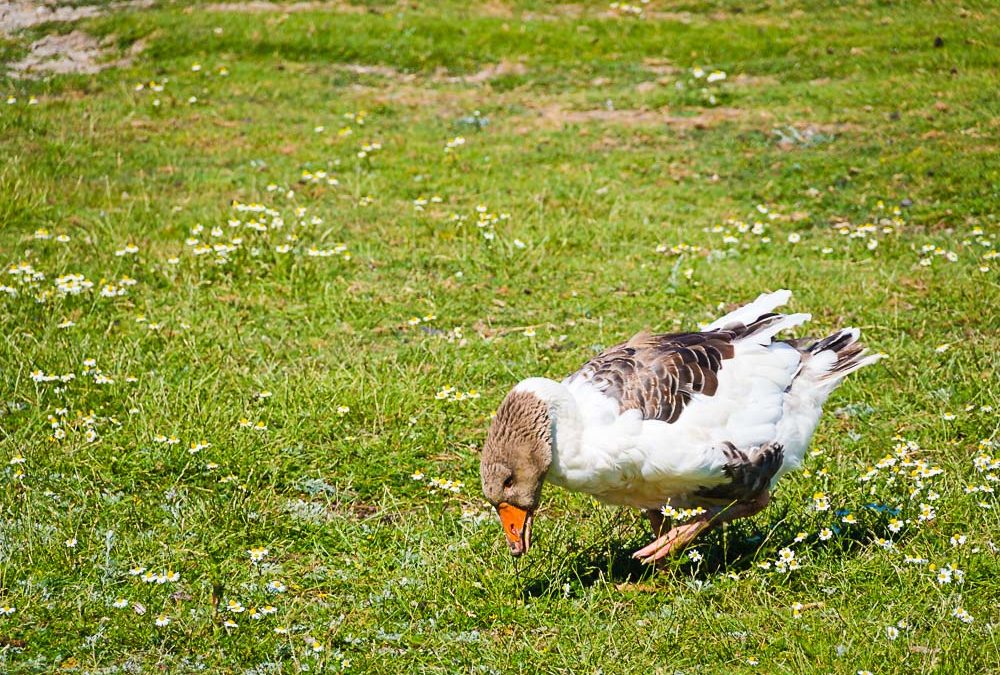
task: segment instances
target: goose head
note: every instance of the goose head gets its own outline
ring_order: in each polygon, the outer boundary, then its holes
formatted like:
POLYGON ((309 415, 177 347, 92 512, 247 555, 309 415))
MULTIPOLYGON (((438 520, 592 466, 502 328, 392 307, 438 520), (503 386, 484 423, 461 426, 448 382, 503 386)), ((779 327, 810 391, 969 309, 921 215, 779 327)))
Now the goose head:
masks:
POLYGON ((481 454, 480 475, 484 495, 497 511, 512 555, 516 557, 526 552, 531 544, 531 530, 534 514, 539 504, 543 484, 553 459, 553 429, 549 403, 536 393, 516 386, 501 403, 492 422, 481 454))

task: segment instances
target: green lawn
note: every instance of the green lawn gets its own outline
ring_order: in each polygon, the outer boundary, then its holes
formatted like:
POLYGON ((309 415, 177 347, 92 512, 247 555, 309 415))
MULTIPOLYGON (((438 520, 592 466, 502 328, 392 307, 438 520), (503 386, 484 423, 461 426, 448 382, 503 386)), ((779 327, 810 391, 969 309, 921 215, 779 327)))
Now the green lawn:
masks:
POLYGON ((1000 670, 1000 387, 1000 223, 1000 9, 993 3, 650 1, 640 17, 604 3, 492 2, 311 3, 238 11, 160 0, 151 5, 0 33, 0 61, 18 62, 44 37, 82 31, 104 45, 104 61, 133 60, 100 72, 0 82, 0 671, 115 673, 471 672, 676 673, 985 673, 1000 670), (537 374, 560 379, 601 349, 644 329, 695 329, 732 305, 785 286, 795 291, 791 309, 813 313, 812 334, 858 325, 870 347, 891 357, 849 378, 828 403, 806 471, 784 478, 767 511, 714 533, 658 573, 629 558, 651 535, 639 515, 548 487, 527 557, 511 560, 495 515, 478 491, 478 453, 494 408, 517 380, 537 374), (787 547, 799 569, 774 566, 787 547))

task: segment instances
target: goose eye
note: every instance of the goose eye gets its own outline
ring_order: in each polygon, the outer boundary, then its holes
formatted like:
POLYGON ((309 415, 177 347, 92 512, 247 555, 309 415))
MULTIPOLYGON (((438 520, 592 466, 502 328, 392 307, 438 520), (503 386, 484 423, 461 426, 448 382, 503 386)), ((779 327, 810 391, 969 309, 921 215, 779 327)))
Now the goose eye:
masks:
POLYGON ((503 486, 505 489, 509 489, 513 484, 514 480, 513 476, 510 476, 504 480, 503 486))

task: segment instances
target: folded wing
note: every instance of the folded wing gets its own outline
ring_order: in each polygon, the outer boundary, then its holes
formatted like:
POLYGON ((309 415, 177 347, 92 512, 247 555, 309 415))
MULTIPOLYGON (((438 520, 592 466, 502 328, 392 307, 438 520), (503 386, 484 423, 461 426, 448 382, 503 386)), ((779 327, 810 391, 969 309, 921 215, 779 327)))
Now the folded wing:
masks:
POLYGON ((808 315, 785 315, 766 313, 747 324, 731 322, 722 327, 695 333, 652 334, 645 332, 636 335, 626 342, 605 351, 590 361, 568 379, 569 383, 586 381, 619 404, 619 412, 638 410, 643 419, 675 423, 696 395, 713 396, 718 392, 720 371, 725 367, 725 362, 737 356, 739 343, 747 341, 758 350, 770 342, 775 332, 809 319, 808 315))

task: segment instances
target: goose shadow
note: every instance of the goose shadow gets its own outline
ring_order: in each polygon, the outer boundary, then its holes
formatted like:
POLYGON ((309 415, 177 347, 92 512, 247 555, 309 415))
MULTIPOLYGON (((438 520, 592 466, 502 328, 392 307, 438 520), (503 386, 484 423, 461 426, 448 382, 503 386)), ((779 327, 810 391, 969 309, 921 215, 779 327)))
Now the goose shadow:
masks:
MULTIPOLYGON (((684 552, 667 560, 659 567, 644 564, 632 557, 634 551, 649 543, 650 531, 649 525, 635 517, 616 518, 607 530, 607 537, 600 543, 580 547, 573 539, 560 542, 549 564, 540 563, 521 570, 523 600, 566 594, 566 583, 585 589, 600 583, 623 585, 655 582, 666 573, 672 581, 709 582, 721 575, 742 574, 771 559, 760 554, 763 549, 791 547, 801 553, 830 549, 840 556, 852 555, 879 539, 890 540, 893 535, 888 527, 889 516, 896 514, 883 507, 868 505, 863 508, 876 510, 877 518, 862 525, 827 524, 834 535, 827 540, 819 540, 816 520, 800 512, 792 513, 789 504, 770 510, 767 518, 740 520, 720 527, 700 537, 687 550, 697 549, 703 557, 695 562, 684 552), (811 532, 803 542, 795 542, 797 533, 811 532)), ((833 512, 837 521, 844 512, 833 512)), ((661 590, 669 592, 669 585, 661 590)))

